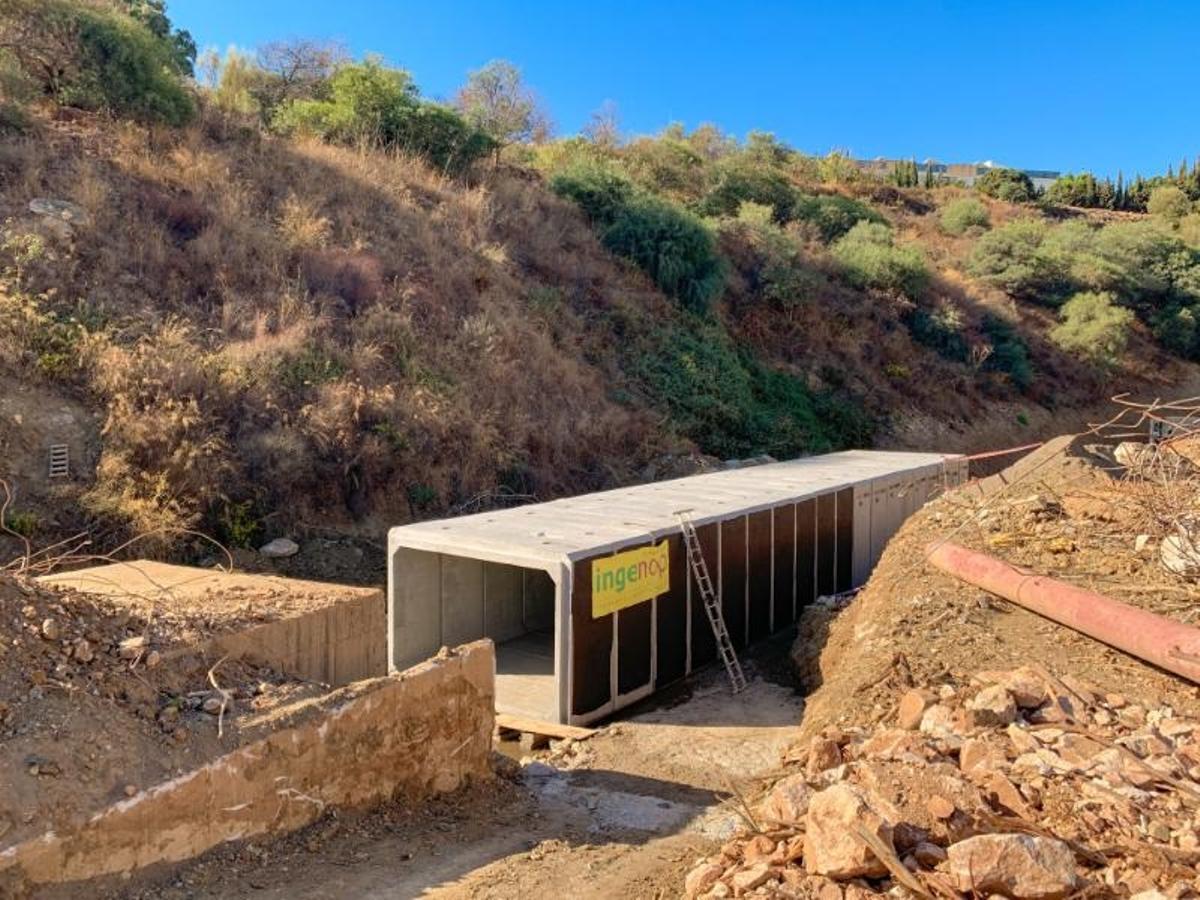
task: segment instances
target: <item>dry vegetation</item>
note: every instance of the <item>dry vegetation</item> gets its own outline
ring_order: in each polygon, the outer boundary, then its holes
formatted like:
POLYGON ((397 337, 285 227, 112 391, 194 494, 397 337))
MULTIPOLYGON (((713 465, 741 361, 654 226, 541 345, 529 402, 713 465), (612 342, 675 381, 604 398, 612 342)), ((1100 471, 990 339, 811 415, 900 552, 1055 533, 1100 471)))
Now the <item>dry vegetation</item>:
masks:
MULTIPOLYGON (((962 193, 831 182, 817 190, 862 196, 894 228, 898 246, 919 246, 930 264, 932 282, 918 304, 895 291, 853 287, 817 236, 792 227, 785 243, 752 223, 726 218, 716 231, 728 284, 709 315, 689 313, 658 291, 644 274, 607 252, 575 206, 548 191, 544 177, 520 166, 483 164, 464 177, 448 178, 409 156, 260 133, 211 108, 186 129, 147 128, 77 113, 40 113, 25 135, 0 138, 0 220, 5 221, 1 377, 102 409, 94 469, 81 465, 75 487, 47 494, 38 483, 18 484, 13 513, 31 510, 44 538, 70 527, 111 525, 115 535, 199 527, 237 545, 313 523, 375 531, 386 522, 628 483, 662 457, 706 451, 724 456, 821 450, 873 441, 923 443, 904 422, 931 419, 968 432, 1001 401, 1051 409, 1094 401, 1110 379, 1072 360, 1043 339, 1054 315, 967 281, 960 266, 973 238, 947 236, 937 227, 937 207, 962 193), (1019 396, 1005 372, 989 372, 986 317, 995 314, 1015 322, 1039 377, 1019 396), (957 330, 979 345, 964 364, 917 342, 909 321, 917 308, 950 311, 957 330), (71 201, 85 214, 67 225, 30 212, 29 202, 41 198, 71 201), (785 253, 784 278, 773 299, 764 294, 762 274, 785 253)), ((1159 353, 1136 336, 1120 379, 1172 378, 1159 353)), ((0 422, 0 431, 38 428, 35 416, 0 422)), ((993 223, 1014 215, 1011 205, 988 201, 993 223)))

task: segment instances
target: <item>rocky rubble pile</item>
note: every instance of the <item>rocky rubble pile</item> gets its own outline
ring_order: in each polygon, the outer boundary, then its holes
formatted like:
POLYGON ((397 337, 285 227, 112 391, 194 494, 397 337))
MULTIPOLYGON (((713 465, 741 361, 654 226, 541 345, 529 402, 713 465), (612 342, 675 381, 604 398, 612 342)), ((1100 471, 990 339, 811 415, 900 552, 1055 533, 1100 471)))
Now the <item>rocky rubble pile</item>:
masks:
POLYGON ((1105 694, 1070 677, 1058 679, 1039 666, 978 673, 965 684, 950 679, 897 696, 894 711, 876 728, 832 728, 787 755, 782 774, 755 805, 743 811, 752 829, 726 844, 717 855, 699 861, 686 877, 686 897, 812 897, 835 900, 874 896, 1056 898, 1071 896, 1165 898, 1200 897, 1200 722, 1179 716, 1169 707, 1148 708, 1118 694, 1105 694))

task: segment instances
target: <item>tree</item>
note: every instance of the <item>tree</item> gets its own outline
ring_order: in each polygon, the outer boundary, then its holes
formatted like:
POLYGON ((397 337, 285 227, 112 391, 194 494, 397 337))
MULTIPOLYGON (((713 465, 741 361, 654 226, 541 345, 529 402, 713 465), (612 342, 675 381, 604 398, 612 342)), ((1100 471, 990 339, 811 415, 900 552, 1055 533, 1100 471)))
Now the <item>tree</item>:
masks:
POLYGON ((145 24, 123 11, 124 4, 96 5, 59 0, 0 0, 0 52, 7 52, 46 96, 63 105, 110 112, 140 121, 181 125, 194 113, 192 102, 181 81, 180 49, 151 31, 145 24))
POLYGON ((1009 168, 996 167, 990 168, 976 179, 975 184, 976 189, 988 196, 1014 203, 1031 202, 1036 196, 1036 190, 1030 177, 1023 172, 1009 168))
POLYGON ((1176 223, 1191 211, 1191 203, 1184 191, 1175 185, 1163 184, 1153 188, 1150 192, 1147 204, 1147 211, 1152 214, 1172 223, 1176 223))
POLYGON ((550 133, 549 119, 535 94, 524 83, 520 70, 510 62, 503 60, 494 60, 480 69, 470 73, 467 81, 455 97, 454 105, 470 125, 488 135, 500 145, 522 142, 541 142, 547 139, 550 133))
POLYGON ((303 39, 270 42, 261 46, 256 51, 256 65, 265 75, 255 93, 265 115, 269 116, 282 103, 295 99, 319 99, 327 90, 329 81, 339 66, 349 62, 349 55, 344 45, 338 43, 303 39))
POLYGON ((444 171, 457 173, 497 147, 496 141, 464 120, 455 110, 422 100, 408 72, 385 66, 379 58, 370 57, 362 62, 340 66, 329 81, 328 99, 305 99, 289 101, 280 106, 272 120, 272 127, 283 133, 306 132, 334 142, 353 144, 365 141, 420 156, 444 171))
POLYGON ((621 136, 617 104, 611 100, 605 100, 597 110, 592 113, 588 124, 583 130, 584 136, 596 146, 607 151, 615 150, 621 143, 621 136))
POLYGON ((1111 368, 1118 363, 1127 343, 1129 329, 1135 318, 1133 312, 1116 304, 1114 296, 1106 292, 1082 292, 1074 295, 1063 305, 1060 313, 1061 321, 1050 333, 1051 339, 1063 349, 1103 368, 1111 368))
POLYGON ((119 6, 132 18, 147 28, 168 50, 176 71, 181 75, 192 76, 197 55, 197 46, 191 34, 187 30, 174 29, 165 9, 165 0, 119 0, 119 6))

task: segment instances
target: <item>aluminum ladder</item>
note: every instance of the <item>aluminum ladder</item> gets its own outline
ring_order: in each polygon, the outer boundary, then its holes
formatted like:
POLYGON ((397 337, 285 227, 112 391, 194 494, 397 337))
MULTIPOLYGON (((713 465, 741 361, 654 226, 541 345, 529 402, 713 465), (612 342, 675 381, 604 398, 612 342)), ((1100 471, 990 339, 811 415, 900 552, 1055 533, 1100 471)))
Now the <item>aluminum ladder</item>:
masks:
POLYGON ((728 674, 734 695, 746 688, 747 682, 731 641, 723 616, 720 603, 713 586, 695 527, 690 517, 690 508, 673 513, 679 519, 688 555, 689 564, 700 591, 706 613, 712 629, 722 661, 728 674))

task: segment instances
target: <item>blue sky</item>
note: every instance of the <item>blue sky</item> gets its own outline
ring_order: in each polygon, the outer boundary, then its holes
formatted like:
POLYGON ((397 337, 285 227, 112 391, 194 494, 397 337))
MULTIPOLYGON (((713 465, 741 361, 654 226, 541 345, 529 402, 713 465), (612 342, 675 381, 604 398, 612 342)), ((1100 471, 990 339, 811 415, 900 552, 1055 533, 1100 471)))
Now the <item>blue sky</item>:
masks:
POLYGON ((1183 3, 1129 3, 891 2, 630 2, 371 2, 360 0, 169 0, 169 13, 204 46, 251 48, 268 40, 298 36, 341 39, 355 54, 372 51, 411 71, 425 95, 448 99, 470 70, 496 57, 518 63, 549 109, 560 133, 575 133, 606 99, 616 102, 625 133, 650 133, 675 120, 690 127, 708 120, 739 136, 752 129, 771 131, 805 152, 850 151, 856 156, 914 156, 949 162, 992 160, 1019 167, 1151 174, 1200 153, 1200 120, 1193 81, 1200 26, 1194 5, 1183 3))

